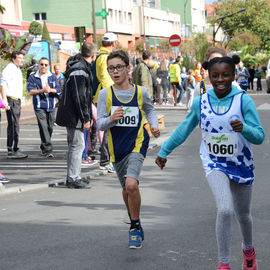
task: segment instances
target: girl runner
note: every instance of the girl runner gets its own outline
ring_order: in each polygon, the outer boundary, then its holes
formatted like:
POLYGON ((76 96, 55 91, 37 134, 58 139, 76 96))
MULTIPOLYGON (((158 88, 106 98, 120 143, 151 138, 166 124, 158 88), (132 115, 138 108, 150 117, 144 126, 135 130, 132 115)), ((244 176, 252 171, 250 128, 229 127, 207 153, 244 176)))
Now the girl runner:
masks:
POLYGON ((202 134, 202 141, 200 150, 200 154, 208 183, 215 198, 217 208, 216 231, 219 263, 218 270, 225 269, 230 269, 230 258, 232 227, 233 210, 239 223, 242 235, 243 263, 242 270, 257 270, 256 254, 253 243, 251 205, 251 199, 254 177, 254 165, 250 143, 257 144, 261 144, 265 137, 255 105, 251 98, 243 91, 232 84, 235 76, 235 65, 240 61, 239 57, 235 56, 233 58, 227 57, 217 57, 203 64, 204 68, 209 70, 210 81, 214 87, 200 97, 195 98, 190 112, 185 119, 177 128, 168 140, 163 144, 156 160, 157 165, 162 169, 164 168, 167 160, 167 156, 179 145, 183 143, 199 122, 202 134))

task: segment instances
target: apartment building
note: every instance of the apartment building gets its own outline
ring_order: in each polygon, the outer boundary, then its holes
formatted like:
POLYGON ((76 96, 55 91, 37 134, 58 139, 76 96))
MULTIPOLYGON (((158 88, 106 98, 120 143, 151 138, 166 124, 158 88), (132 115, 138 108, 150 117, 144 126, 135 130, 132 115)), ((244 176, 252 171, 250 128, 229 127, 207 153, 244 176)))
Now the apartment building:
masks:
POLYGON ((21 0, 12 0, 14 1, 6 0, 0 0, 0 5, 1 5, 6 8, 5 9, 4 15, 0 13, 0 27, 1 27, 8 30, 13 36, 20 36, 27 32, 22 26, 22 15, 21 0))
MULTIPOLYGON (((152 47, 157 47, 163 38, 167 38, 172 34, 178 34, 184 37, 190 37, 192 32, 201 32, 205 31, 205 19, 204 0, 98 0, 94 0, 95 12, 100 12, 105 9, 108 15, 105 20, 100 16, 95 16, 96 28, 97 35, 101 35, 107 31, 115 32, 118 36, 121 46, 134 50, 137 41, 143 38, 149 41, 152 47)), ((88 0, 48 0, 44 1, 36 0, 0 0, 0 3, 6 8, 6 12, 0 16, 0 24, 17 35, 21 35, 27 31, 31 22, 34 20, 41 22, 46 21, 47 26, 51 36, 52 41, 62 41, 61 49, 75 49, 75 45, 74 26, 85 26, 88 40, 92 40, 93 34, 92 1, 88 0)))

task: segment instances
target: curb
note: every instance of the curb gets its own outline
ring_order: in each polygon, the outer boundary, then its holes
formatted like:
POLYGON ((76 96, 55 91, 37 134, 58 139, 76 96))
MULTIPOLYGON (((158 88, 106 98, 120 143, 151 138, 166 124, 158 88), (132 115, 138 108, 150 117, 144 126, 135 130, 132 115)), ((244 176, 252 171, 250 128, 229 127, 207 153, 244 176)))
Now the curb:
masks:
POLYGON ((6 189, 4 184, 0 183, 0 196, 4 195, 17 194, 24 192, 37 190, 45 188, 49 187, 47 186, 49 185, 45 183, 43 184, 32 184, 19 186, 11 187, 6 189))
MULTIPOLYGON (((6 195, 23 193, 24 192, 33 191, 43 189, 50 187, 54 187, 63 186, 65 185, 65 179, 60 179, 58 180, 54 180, 47 183, 39 184, 34 184, 24 185, 7 188, 6 189, 4 184, 0 183, 0 197, 6 195)), ((88 180, 93 180, 97 178, 98 177, 110 174, 112 174, 108 172, 99 170, 101 171, 94 171, 83 175, 83 177, 87 179, 88 180)), ((165 136, 161 138, 157 138, 155 142, 149 146, 148 151, 150 151, 163 144, 164 141, 168 139, 170 135, 165 135, 165 136)))

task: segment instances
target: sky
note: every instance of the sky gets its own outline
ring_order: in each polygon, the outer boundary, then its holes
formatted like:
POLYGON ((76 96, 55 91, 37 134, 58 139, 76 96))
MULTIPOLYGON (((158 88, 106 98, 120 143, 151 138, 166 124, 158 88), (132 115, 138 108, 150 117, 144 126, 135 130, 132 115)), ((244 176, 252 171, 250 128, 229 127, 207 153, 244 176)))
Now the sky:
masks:
POLYGON ((216 1, 214 0, 205 0, 205 4, 211 4, 216 1))

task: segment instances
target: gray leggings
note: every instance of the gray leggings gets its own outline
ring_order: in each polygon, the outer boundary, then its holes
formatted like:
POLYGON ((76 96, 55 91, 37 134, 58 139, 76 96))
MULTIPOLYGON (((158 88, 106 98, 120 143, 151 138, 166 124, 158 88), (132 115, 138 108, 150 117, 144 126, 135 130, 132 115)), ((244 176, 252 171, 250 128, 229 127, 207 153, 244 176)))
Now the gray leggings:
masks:
POLYGON ((233 211, 234 211, 241 230, 243 242, 243 247, 247 250, 251 249, 253 245, 252 232, 251 200, 252 196, 252 185, 245 185, 239 184, 231 180, 222 171, 214 170, 206 177, 215 199, 217 208, 216 229, 219 262, 225 264, 230 262, 231 239, 232 233, 232 221, 233 211))

